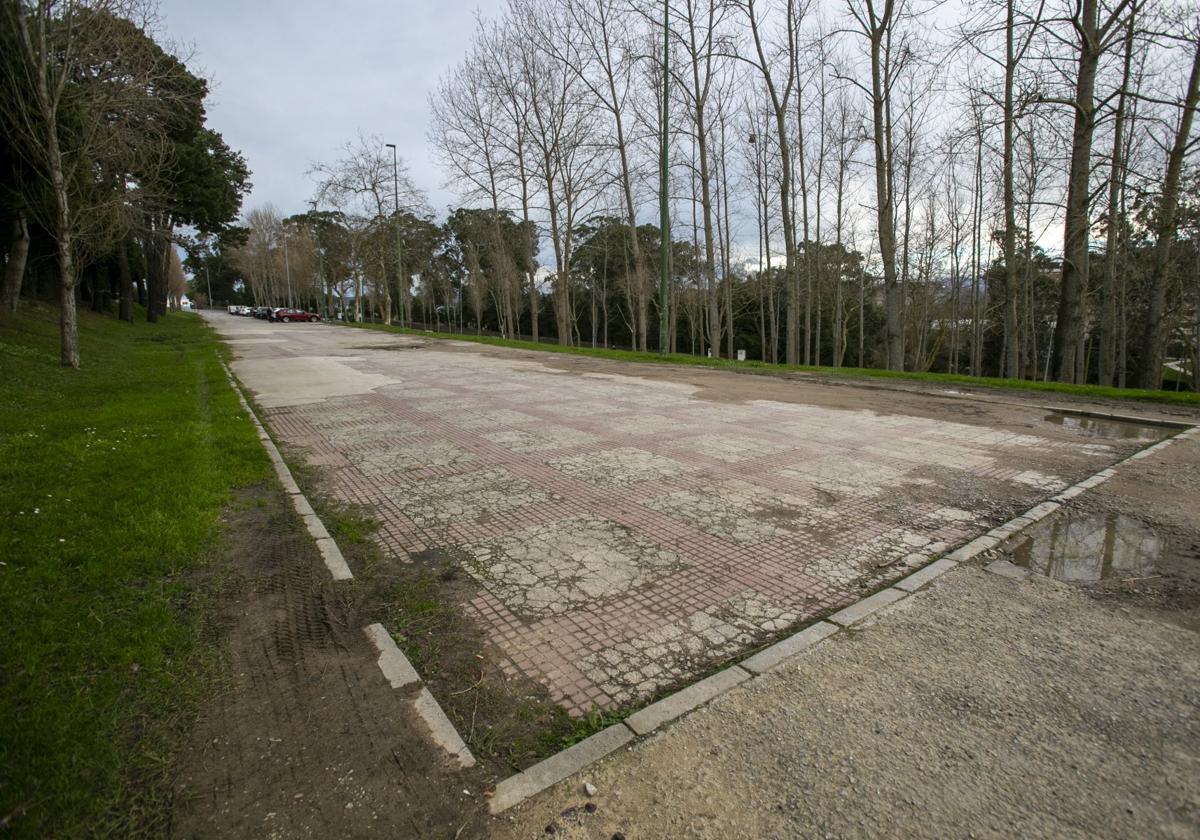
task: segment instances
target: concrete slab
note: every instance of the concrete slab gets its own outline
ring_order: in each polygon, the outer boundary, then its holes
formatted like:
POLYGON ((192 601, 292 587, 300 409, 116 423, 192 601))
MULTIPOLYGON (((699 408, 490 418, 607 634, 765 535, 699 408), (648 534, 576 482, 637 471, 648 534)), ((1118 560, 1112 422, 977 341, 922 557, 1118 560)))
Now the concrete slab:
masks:
POLYGON ((269 359, 245 358, 234 361, 233 368, 238 377, 253 393, 258 404, 264 408, 275 408, 320 402, 328 398, 369 393, 377 388, 398 382, 395 378, 375 373, 364 373, 349 364, 357 357, 299 356, 283 356, 269 359))
POLYGON ((316 540, 331 539, 331 537, 320 518, 315 513, 303 516, 304 523, 310 535, 316 540))
POLYGON ((489 809, 492 814, 498 814, 551 786, 604 757, 628 743, 635 737, 633 731, 623 724, 615 724, 518 774, 500 782, 489 802, 489 809))
POLYGON ((305 496, 301 493, 290 493, 289 497, 297 513, 302 516, 313 515, 315 512, 305 496))
POLYGON ((993 535, 989 534, 975 539, 947 555, 947 559, 957 562, 965 562, 998 545, 1001 541, 993 535))
POLYGON ((767 648, 739 663, 740 667, 754 674, 762 674, 780 665, 810 648, 838 631, 837 625, 823 621, 812 625, 797 633, 767 648))

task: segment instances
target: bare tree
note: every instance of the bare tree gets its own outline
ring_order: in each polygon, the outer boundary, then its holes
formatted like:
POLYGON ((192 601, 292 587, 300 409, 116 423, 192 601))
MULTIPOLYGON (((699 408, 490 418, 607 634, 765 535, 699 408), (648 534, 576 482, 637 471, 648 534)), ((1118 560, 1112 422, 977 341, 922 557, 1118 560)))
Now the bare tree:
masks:
MULTIPOLYGON (((383 223, 392 213, 394 208, 423 208, 427 203, 424 194, 414 186, 403 161, 397 161, 395 170, 381 138, 360 134, 356 141, 348 142, 342 149, 342 157, 333 164, 315 163, 309 173, 319 178, 318 195, 321 201, 329 204, 349 217, 358 217, 364 222, 359 227, 360 233, 366 234, 368 228, 388 229, 383 223)), ((385 324, 391 324, 393 314, 391 287, 385 267, 376 285, 380 298, 379 310, 385 324)), ((372 238, 360 237, 359 245, 360 256, 367 256, 362 251, 364 244, 373 245, 375 259, 384 267, 392 245, 385 236, 376 236, 372 238)), ((409 282, 401 265, 397 264, 395 274, 401 298, 401 311, 406 312, 409 292, 409 282)), ((360 303, 356 301, 356 308, 361 316, 360 303)))
POLYGON ((867 42, 871 76, 869 92, 872 116, 878 240, 884 273, 886 333, 886 366, 891 370, 904 370, 903 300, 897 272, 896 256, 893 124, 891 114, 893 82, 908 50, 902 39, 897 44, 897 26, 905 7, 905 0, 846 0, 847 9, 857 31, 867 42))
POLYGON ((1178 101, 1179 112, 1173 138, 1168 152, 1154 226, 1155 244, 1151 268, 1149 298, 1144 332, 1142 336, 1138 374, 1139 386, 1145 388, 1161 387, 1163 359, 1164 316, 1166 311, 1168 276, 1171 252, 1176 236, 1180 178, 1185 156, 1192 142, 1191 131, 1196 110, 1200 100, 1200 16, 1181 27, 1181 42, 1190 46, 1192 51, 1190 72, 1183 92, 1178 101))

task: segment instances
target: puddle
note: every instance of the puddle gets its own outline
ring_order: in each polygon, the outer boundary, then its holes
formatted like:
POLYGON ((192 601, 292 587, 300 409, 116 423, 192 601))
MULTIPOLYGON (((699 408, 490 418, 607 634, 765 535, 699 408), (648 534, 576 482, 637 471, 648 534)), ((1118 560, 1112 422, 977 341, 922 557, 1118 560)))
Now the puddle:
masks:
POLYGON ((1147 580, 1166 576, 1194 581, 1200 580, 1200 551, 1197 546, 1178 546, 1141 520, 1119 514, 1104 513, 1056 517, 1026 532, 1012 550, 1012 562, 1033 572, 1064 582, 1086 584, 1112 579, 1127 581, 1147 580))
POLYGON ((1172 431, 1168 428, 1159 426, 1142 424, 1134 422, 1089 417, 1052 412, 1043 417, 1043 421, 1060 426, 1064 429, 1092 437, 1131 440, 1156 441, 1166 438, 1172 431))

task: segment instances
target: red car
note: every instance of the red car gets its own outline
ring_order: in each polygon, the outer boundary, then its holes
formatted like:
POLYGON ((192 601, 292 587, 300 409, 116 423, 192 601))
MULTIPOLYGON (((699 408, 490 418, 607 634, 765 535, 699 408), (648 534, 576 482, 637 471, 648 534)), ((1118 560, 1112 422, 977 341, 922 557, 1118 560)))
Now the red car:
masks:
POLYGON ((282 308, 271 312, 271 320, 287 323, 294 321, 299 321, 318 322, 321 318, 317 314, 294 309, 282 308))

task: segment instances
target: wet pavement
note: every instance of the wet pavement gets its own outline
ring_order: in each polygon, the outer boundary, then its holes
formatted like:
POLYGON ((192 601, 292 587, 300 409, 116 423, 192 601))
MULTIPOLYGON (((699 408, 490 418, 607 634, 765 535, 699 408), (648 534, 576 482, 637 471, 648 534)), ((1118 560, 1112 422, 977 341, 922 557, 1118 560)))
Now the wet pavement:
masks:
POLYGON ((634 702, 690 679, 798 624, 850 603, 1143 446, 1148 440, 1133 434, 1102 435, 1073 416, 1047 423, 1044 408, 978 407, 970 401, 725 375, 658 369, 652 377, 627 375, 633 367, 567 360, 327 326, 279 325, 220 315, 211 319, 236 349, 235 370, 263 406, 274 433, 322 471, 322 488, 340 501, 366 506, 381 523, 378 538, 382 548, 401 559, 433 550, 455 557, 479 587, 463 609, 481 623, 505 672, 535 680, 574 715, 634 702))

